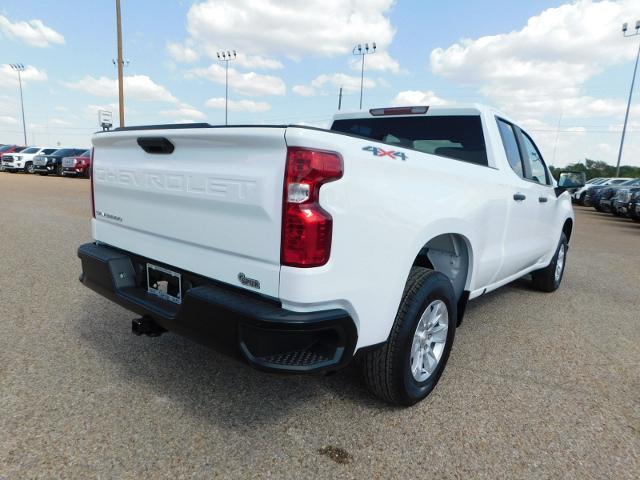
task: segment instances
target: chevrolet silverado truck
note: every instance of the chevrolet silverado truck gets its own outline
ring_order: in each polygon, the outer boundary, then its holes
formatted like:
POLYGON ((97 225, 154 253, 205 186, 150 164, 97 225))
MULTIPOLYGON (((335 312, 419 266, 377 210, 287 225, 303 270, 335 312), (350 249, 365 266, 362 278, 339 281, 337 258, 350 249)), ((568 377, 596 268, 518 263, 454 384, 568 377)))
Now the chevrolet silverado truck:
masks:
POLYGON ((465 107, 393 107, 336 115, 330 130, 298 126, 214 126, 204 124, 127 127, 93 135, 92 188, 94 242, 79 247, 82 284, 141 316, 131 324, 135 334, 157 335, 169 330, 238 356, 254 367, 274 372, 328 372, 338 370, 357 357, 370 390, 383 399, 397 405, 412 405, 428 395, 441 377, 467 302, 530 273, 534 288, 550 293, 561 284, 574 223, 570 196, 564 189, 583 186, 584 176, 564 172, 556 184, 532 138, 507 117, 487 107, 475 105, 465 107))

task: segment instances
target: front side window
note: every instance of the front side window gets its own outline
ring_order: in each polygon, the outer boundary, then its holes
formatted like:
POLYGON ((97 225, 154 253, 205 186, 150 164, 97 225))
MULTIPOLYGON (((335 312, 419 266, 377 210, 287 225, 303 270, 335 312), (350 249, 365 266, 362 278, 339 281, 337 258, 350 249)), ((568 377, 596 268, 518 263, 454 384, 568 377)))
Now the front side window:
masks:
POLYGON ((529 168, 527 169, 526 176, 529 180, 532 180, 542 184, 548 185, 549 183, 546 167, 539 151, 529 136, 525 132, 521 130, 524 148, 524 159, 527 163, 529 168))
POLYGON ((511 167, 519 177, 524 178, 524 171, 516 136, 512 125, 502 120, 498 119, 497 122, 504 147, 507 159, 511 167))
POLYGON ((362 118, 335 120, 330 130, 358 136, 431 154, 483 165, 488 165, 486 149, 481 120, 479 115, 442 116, 435 115, 431 116, 362 118))

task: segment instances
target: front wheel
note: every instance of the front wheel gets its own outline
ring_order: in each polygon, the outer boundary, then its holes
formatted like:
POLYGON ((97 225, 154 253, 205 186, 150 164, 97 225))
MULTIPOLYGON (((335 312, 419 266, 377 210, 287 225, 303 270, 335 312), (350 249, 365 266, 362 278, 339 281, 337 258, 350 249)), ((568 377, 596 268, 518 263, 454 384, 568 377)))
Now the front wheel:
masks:
POLYGON ((425 398, 435 387, 445 368, 455 336, 457 314, 455 296, 451 282, 444 274, 421 267, 413 267, 408 278, 398 312, 388 340, 383 346, 365 353, 362 360, 362 366, 365 381, 373 393, 387 402, 397 405, 410 406, 425 398))
POLYGON ((558 289, 562 280, 567 258, 568 246, 568 241, 564 231, 562 234, 554 256, 549 265, 545 268, 532 272, 532 277, 533 287, 538 290, 546 292, 552 292, 558 289))
POLYGON ((582 192, 579 197, 578 204, 582 206, 586 206, 585 205, 586 192, 582 192))
POLYGON ((63 169, 62 165, 57 165, 56 168, 56 175, 59 176, 63 176, 63 169))
POLYGON ((27 162, 27 163, 24 168, 25 173, 33 174, 34 172, 34 167, 32 162, 27 162))

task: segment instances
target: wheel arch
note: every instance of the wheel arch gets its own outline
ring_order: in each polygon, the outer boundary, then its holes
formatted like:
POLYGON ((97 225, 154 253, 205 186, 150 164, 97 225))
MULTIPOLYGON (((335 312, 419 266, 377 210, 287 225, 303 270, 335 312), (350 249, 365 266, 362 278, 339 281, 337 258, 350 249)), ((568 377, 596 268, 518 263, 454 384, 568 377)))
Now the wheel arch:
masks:
POLYGON ((568 243, 570 241, 573 228, 573 219, 569 218, 567 218, 564 223, 562 228, 562 232, 564 233, 567 238, 568 243))
POLYGON ((449 278, 452 284, 458 306, 458 325, 461 323, 469 295, 473 268, 473 250, 471 240, 465 235, 454 231, 433 236, 422 245, 414 259, 411 267, 418 266, 429 268, 442 273, 449 278))

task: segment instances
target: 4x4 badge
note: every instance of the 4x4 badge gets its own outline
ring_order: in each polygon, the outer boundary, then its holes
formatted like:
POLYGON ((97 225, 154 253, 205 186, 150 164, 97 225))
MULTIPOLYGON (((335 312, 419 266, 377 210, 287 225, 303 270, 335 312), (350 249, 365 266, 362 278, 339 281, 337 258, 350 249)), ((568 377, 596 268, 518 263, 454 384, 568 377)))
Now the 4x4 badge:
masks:
POLYGON ((372 152, 374 156, 382 157, 387 156, 393 159, 401 159, 402 161, 406 161, 408 157, 404 152, 402 152, 391 150, 385 150, 381 148, 372 146, 366 146, 361 149, 363 150, 372 152))

